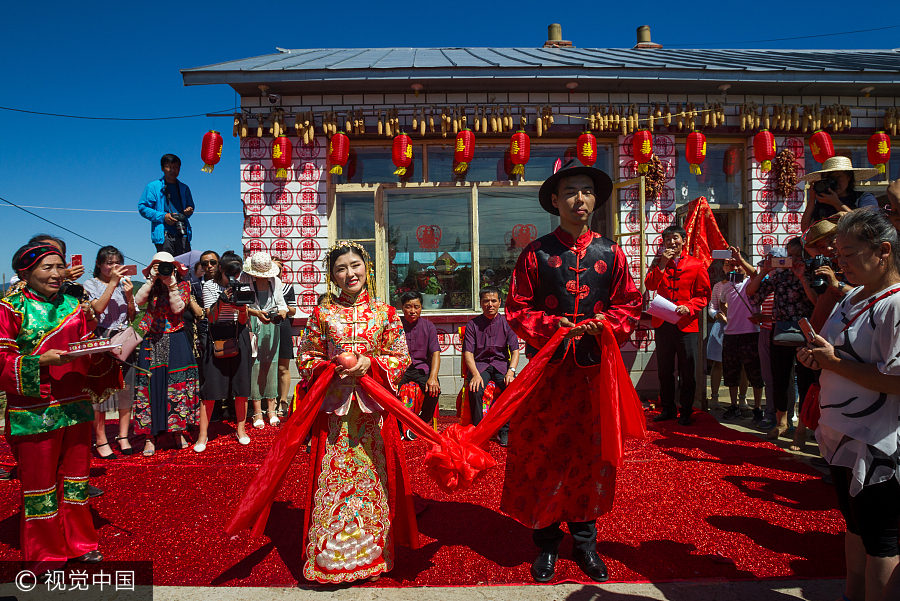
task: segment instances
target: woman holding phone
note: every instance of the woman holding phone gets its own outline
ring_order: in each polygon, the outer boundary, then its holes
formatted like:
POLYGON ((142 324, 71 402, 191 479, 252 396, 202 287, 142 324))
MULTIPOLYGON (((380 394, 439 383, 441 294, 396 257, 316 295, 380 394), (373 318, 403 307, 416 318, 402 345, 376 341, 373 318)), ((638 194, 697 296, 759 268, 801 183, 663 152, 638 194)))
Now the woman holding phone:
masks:
POLYGON ((897 599, 896 592, 885 593, 889 579, 900 580, 898 571, 900 506, 900 472, 898 468, 900 425, 900 343, 896 325, 900 319, 900 245, 896 231, 886 217, 875 211, 859 209, 845 214, 838 223, 835 242, 838 264, 853 288, 840 301, 815 339, 797 352, 798 359, 806 368, 821 369, 819 402, 821 410, 816 436, 822 455, 830 466, 840 508, 846 522, 845 553, 847 576, 844 598, 853 600, 876 599, 897 599))

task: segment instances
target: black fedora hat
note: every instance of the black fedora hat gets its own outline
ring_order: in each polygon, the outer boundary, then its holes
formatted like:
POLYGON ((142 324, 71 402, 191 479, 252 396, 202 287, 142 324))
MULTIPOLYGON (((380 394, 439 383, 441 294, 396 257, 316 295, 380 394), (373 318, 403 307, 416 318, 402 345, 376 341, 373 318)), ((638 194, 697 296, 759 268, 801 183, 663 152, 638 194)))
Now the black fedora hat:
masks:
POLYGON ((613 184, 609 175, 602 171, 593 167, 579 165, 574 167, 565 166, 545 180, 539 191, 539 200, 543 209, 552 214, 559 215, 559 211, 552 205, 551 196, 556 193, 558 182, 563 178, 580 175, 586 175, 593 180, 596 202, 595 209, 609 198, 613 189, 613 184))

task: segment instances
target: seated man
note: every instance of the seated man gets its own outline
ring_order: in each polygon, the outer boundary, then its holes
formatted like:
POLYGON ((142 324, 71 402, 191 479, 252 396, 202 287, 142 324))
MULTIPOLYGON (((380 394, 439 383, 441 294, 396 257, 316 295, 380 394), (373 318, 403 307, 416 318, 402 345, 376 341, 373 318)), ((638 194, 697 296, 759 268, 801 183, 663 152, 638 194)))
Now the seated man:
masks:
MULTIPOLYGON (((469 405, 472 425, 477 425, 483 417, 482 408, 482 399, 486 384, 492 380, 501 392, 514 379, 518 360, 518 339, 506 320, 505 316, 499 314, 500 302, 500 291, 495 287, 485 287, 479 292, 482 315, 474 318, 466 325, 463 343, 463 358, 468 374, 469 405)), ((498 442, 506 447, 508 427, 504 426, 498 433, 498 442)))
MULTIPOLYGON (((421 318, 422 304, 422 295, 417 291, 407 291, 400 296, 403 314, 401 318, 411 359, 411 363, 401 379, 400 386, 412 382, 418 385, 424 396, 420 416, 426 423, 431 423, 440 397, 440 386, 438 379, 440 364, 440 349, 436 329, 432 322, 421 318)), ((402 435, 410 441, 416 436, 409 430, 405 430, 402 435)))

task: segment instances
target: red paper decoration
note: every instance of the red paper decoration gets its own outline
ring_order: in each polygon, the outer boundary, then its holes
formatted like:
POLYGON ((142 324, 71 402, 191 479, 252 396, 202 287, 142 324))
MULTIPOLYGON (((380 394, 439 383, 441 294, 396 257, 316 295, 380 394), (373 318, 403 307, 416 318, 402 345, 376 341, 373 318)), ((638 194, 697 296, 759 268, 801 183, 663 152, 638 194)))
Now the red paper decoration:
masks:
POLYGON ((776 145, 774 135, 769 130, 765 129, 757 133, 754 137, 753 141, 754 157, 756 161, 760 163, 760 168, 762 172, 767 172, 771 170, 772 162, 776 155, 776 145))
POLYGON ((726 151, 723 160, 723 171, 726 176, 734 176, 739 169, 738 164, 740 156, 739 149, 735 147, 729 147, 726 151))
POLYGON ((442 231, 440 227, 436 225, 420 225, 416 231, 416 237, 419 244, 420 248, 427 250, 433 250, 439 247, 442 236, 442 231))
POLYGON ((408 169, 412 163, 413 155, 413 147, 411 139, 406 133, 401 133, 394 137, 392 145, 392 157, 394 165, 398 168, 393 173, 402 178, 406 176, 408 169))
POLYGON ((275 179, 287 179, 287 169, 291 167, 292 163, 292 144, 290 140, 287 136, 277 136, 273 142, 272 149, 272 156, 273 166, 276 168, 275 179))
POLYGON ((456 138, 454 160, 455 163, 454 172, 458 174, 464 173, 468 170, 469 164, 474 157, 475 141, 474 133, 469 129, 464 129, 459 131, 456 138))
POLYGON ((700 132, 691 132, 687 137, 685 152, 686 158, 690 165, 690 172, 695 175, 701 175, 701 165, 704 161, 706 157, 706 138, 704 134, 700 132))
POLYGON ((641 130, 633 134, 632 142, 633 154, 635 161, 639 164, 639 173, 646 173, 648 169, 648 164, 653 155, 653 144, 652 133, 648 130, 641 130))
POLYGON ((330 138, 328 150, 328 161, 332 166, 329 173, 339 175, 343 173, 343 168, 347 163, 349 156, 349 138, 343 131, 339 131, 330 138))
POLYGON ((520 175, 524 174, 524 167, 530 159, 530 139, 524 130, 520 130, 511 136, 509 150, 510 159, 514 166, 511 171, 511 175, 520 175))
POLYGON ((821 163, 835 155, 833 142, 829 134, 821 129, 812 134, 809 141, 810 149, 815 161, 821 163))
POLYGON ((885 164, 889 161, 891 151, 890 138, 884 131, 879 131, 871 135, 867 143, 867 153, 869 162, 875 166, 880 174, 884 174, 886 170, 885 164))
POLYGON ((511 243, 514 248, 524 248, 536 239, 537 235, 537 227, 533 224, 516 224, 511 231, 511 243))
POLYGON ((576 144, 576 152, 578 160, 585 166, 591 166, 597 161, 597 141, 595 136, 589 132, 583 132, 578 138, 576 144))
POLYGON ((210 173, 214 170, 214 166, 220 161, 223 145, 223 138, 217 131, 211 130, 203 135, 201 150, 201 155, 204 165, 201 169, 204 172, 210 173))

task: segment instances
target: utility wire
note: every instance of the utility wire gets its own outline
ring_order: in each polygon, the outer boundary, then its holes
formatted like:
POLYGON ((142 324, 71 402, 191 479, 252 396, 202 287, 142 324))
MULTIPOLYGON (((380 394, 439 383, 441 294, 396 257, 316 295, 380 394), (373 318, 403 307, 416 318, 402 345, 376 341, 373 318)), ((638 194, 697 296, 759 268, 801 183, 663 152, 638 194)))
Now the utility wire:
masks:
MULTIPOLYGON (((18 208, 23 208, 49 210, 59 210, 85 212, 116 213, 138 214, 135 210, 94 209, 90 208, 61 207, 29 205, 18 205, 18 208)), ((243 214, 243 211, 198 211, 192 214, 194 215, 223 214, 243 214)))
MULTIPOLYGON (((3 110, 36 115, 66 118, 88 120, 127 121, 153 121, 183 119, 201 117, 205 117, 210 114, 206 112, 197 114, 174 116, 152 117, 105 117, 74 115, 48 112, 43 112, 11 107, 0 106, 0 110, 3 110)), ((215 113, 219 113, 233 109, 224 109, 215 113)), ((221 117, 232 115, 217 115, 221 117)))
POLYGON ((754 40, 749 40, 737 42, 733 41, 723 42, 705 42, 667 43, 663 47, 683 47, 688 48, 696 46, 707 46, 725 44, 746 44, 785 41, 848 35, 860 33, 866 33, 898 28, 900 25, 890 25, 881 27, 830 33, 786 37, 754 40))
MULTIPOLYGON (((6 203, 50 224, 74 235, 86 241, 99 247, 105 246, 104 245, 96 242, 64 226, 58 224, 21 206, 6 199, 0 196, 0 200, 6 203)), ((137 264, 146 266, 146 264, 133 258, 124 255, 124 257, 136 263, 137 264)))

